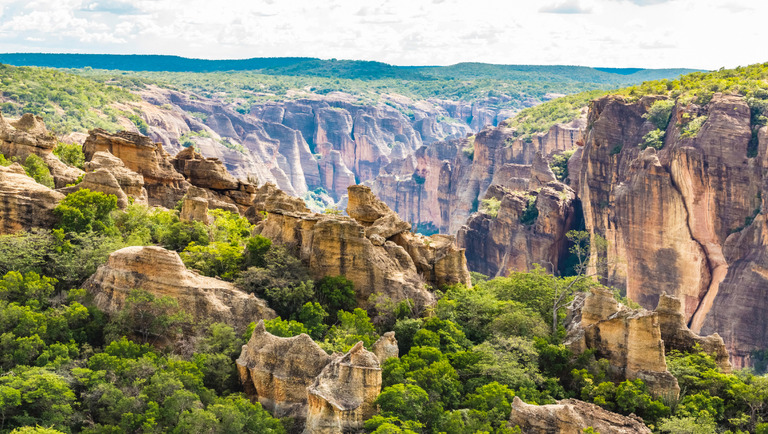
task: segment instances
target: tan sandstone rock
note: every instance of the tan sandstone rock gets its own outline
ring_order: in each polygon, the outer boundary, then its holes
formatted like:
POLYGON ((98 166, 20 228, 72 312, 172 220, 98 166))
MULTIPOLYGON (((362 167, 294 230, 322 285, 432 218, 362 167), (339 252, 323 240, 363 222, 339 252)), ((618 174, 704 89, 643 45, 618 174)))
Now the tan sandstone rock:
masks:
POLYGON ((667 369, 664 344, 661 334, 658 314, 643 309, 634 310, 622 305, 615 300, 611 292, 605 289, 593 288, 589 294, 577 294, 570 308, 565 344, 577 355, 589 349, 595 350, 595 357, 607 359, 610 365, 608 372, 613 381, 622 381, 626 379, 641 379, 654 396, 678 396, 680 391, 676 378, 667 369))
POLYGON ((187 269, 176 252, 153 246, 136 246, 121 249, 112 253, 105 264, 99 267, 94 275, 89 278, 83 286, 94 296, 95 304, 102 310, 112 313, 122 308, 126 296, 134 289, 146 290, 156 296, 170 296, 178 300, 179 306, 192 316, 197 323, 209 322, 224 322, 239 330, 244 330, 248 323, 261 319, 273 319, 276 315, 264 301, 234 288, 232 284, 215 278, 205 277, 187 269))
POLYGON ((388 358, 397 358, 399 355, 399 349, 397 340, 396 340, 394 331, 384 333, 373 345, 372 348, 373 353, 377 356, 378 360, 382 365, 388 358))
POLYGON ((591 427, 596 433, 605 434, 650 434, 651 430, 643 424, 642 418, 623 416, 606 410, 596 405, 573 399, 562 400, 555 404, 538 406, 524 403, 519 397, 515 397, 512 404, 512 410, 509 422, 510 427, 519 426, 524 434, 581 434, 584 429, 591 427))
POLYGON ((0 234, 9 234, 36 227, 48 228, 53 226, 57 220, 52 211, 64 197, 64 195, 38 183, 28 176, 21 165, 15 163, 8 167, 0 166, 0 234))
POLYGON ((336 354, 333 359, 322 371, 308 390, 308 410, 304 434, 331 434, 361 430, 365 421, 377 412, 374 402, 381 390, 382 373, 377 355, 364 349, 362 341, 358 343, 344 355, 336 354))

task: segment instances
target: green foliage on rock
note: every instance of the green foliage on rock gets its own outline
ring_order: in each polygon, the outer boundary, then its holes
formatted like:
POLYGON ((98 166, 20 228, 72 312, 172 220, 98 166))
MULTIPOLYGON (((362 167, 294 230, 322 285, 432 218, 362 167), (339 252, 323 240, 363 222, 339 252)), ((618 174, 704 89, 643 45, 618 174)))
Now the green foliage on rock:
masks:
POLYGON ((38 156, 34 154, 30 154, 25 160, 23 166, 26 174, 34 179, 38 183, 50 188, 54 188, 54 180, 46 163, 38 156))
POLYGON ((81 189, 66 196, 54 209, 54 214, 59 218, 58 228, 66 232, 83 233, 94 232, 108 234, 115 232, 114 222, 111 216, 112 211, 117 210, 117 200, 116 196, 98 192, 92 192, 88 189, 81 189))
POLYGON ((85 158, 82 150, 82 146, 76 143, 65 143, 59 142, 53 150, 53 154, 57 156, 62 162, 68 165, 84 170, 84 166, 85 158))

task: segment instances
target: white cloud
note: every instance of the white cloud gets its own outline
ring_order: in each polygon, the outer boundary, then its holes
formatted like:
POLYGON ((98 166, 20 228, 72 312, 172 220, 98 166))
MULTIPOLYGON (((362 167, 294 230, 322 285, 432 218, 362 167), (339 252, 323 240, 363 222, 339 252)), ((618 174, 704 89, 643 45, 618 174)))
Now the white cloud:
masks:
POLYGON ((540 3, 527 0, 377 0, 328 0, 322 3, 308 0, 263 0, 215 2, 205 0, 0 0, 0 51, 47 51, 104 53, 172 54, 202 58, 239 58, 269 56, 308 56, 326 58, 378 60, 396 64, 444 64, 472 61, 512 64, 575 64, 620 67, 688 67, 711 68, 768 61, 745 40, 767 40, 768 28, 760 20, 768 13, 768 2, 748 2, 744 0, 548 0, 540 3))

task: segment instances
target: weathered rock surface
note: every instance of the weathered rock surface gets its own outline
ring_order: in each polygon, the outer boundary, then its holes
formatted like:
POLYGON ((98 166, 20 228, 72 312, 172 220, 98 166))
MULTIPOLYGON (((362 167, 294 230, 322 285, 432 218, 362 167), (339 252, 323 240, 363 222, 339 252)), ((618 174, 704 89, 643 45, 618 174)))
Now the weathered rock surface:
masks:
POLYGON ((465 249, 469 269, 491 276, 506 276, 513 271, 528 271, 538 264, 551 272, 559 270, 561 263, 568 252, 566 234, 579 218, 576 211, 575 194, 569 187, 557 182, 552 182, 538 191, 521 193, 496 185, 490 186, 484 199, 494 198, 500 201, 500 207, 495 217, 483 212, 474 213, 464 226, 460 228, 457 235, 458 245, 465 249), (535 197, 534 207, 537 213, 533 220, 522 222, 529 205, 529 197, 535 197))
POLYGON ((452 237, 442 236, 425 237, 407 232, 407 226, 393 219, 394 214, 364 186, 349 187, 349 214, 360 219, 338 215, 310 213, 305 206, 268 183, 257 191, 253 210, 248 210, 248 216, 266 212, 268 217, 257 225, 256 231, 277 243, 286 245, 293 249, 316 277, 344 275, 354 283, 359 306, 367 306, 371 294, 380 293, 398 301, 409 298, 421 306, 433 303, 433 295, 425 289, 425 283, 437 287, 453 283, 470 283, 463 251, 455 247, 452 237), (381 234, 385 234, 390 237, 386 240, 381 234))
POLYGON ((665 351, 676 350, 684 352, 692 352, 697 345, 705 352, 713 356, 719 368, 726 373, 730 373, 732 369, 728 352, 722 338, 716 332, 712 335, 703 337, 692 332, 686 324, 685 318, 681 308, 680 300, 666 294, 661 294, 659 303, 655 310, 658 318, 662 338, 664 342, 665 351))
POLYGON ((178 300, 179 306, 192 316, 196 323, 213 322, 224 322, 241 331, 252 321, 273 318, 277 315, 268 307, 264 301, 234 288, 232 284, 215 278, 205 277, 187 269, 176 252, 153 246, 144 247, 137 246, 124 248, 112 253, 105 264, 99 267, 94 275, 85 282, 84 286, 94 297, 95 304, 101 309, 107 312, 115 312, 123 307, 126 296, 134 289, 146 290, 156 296, 170 296, 178 300))
POLYGON ((144 204, 148 204, 148 197, 146 189, 144 187, 144 177, 126 167, 122 160, 107 152, 95 152, 90 159, 84 165, 86 172, 95 172, 101 170, 105 170, 111 173, 119 185, 120 188, 126 196, 133 199, 135 203, 144 204))
POLYGON ((626 288, 629 297, 647 308, 654 308, 663 292, 678 297, 685 320, 694 332, 720 333, 734 358, 736 367, 747 363, 750 350, 768 347, 768 324, 764 321, 766 309, 755 307, 753 300, 761 299, 766 280, 753 271, 767 267, 760 235, 764 207, 767 139, 765 129, 761 129, 756 144, 752 139, 749 107, 742 96, 715 94, 707 105, 675 105, 661 151, 638 149, 642 136, 656 127, 641 117, 657 98, 647 97, 631 103, 619 97, 605 97, 593 102, 589 117, 590 128, 585 138, 578 184, 587 229, 606 238, 608 242, 607 258, 621 258, 609 266, 605 278, 610 285, 626 288), (696 135, 684 136, 680 125, 697 116, 708 116, 696 135))
POLYGON ((259 321, 248 343, 244 345, 240 356, 236 361, 241 380, 248 395, 256 399, 276 417, 291 417, 301 420, 306 418, 307 411, 308 389, 314 382, 316 378, 331 361, 332 357, 324 351, 306 334, 288 338, 277 337, 266 331, 263 321, 259 321))
POLYGON ((576 354, 580 354, 589 349, 595 350, 595 357, 609 360, 608 373, 613 381, 622 381, 626 379, 641 379, 654 396, 678 396, 680 389, 676 379, 667 369, 664 343, 662 339, 658 315, 654 312, 643 310, 633 310, 617 302, 610 291, 595 287, 589 294, 579 293, 570 307, 569 318, 566 322, 568 332, 564 343, 576 354))
POLYGON ((381 389, 381 368, 376 355, 364 349, 361 341, 345 354, 328 355, 306 334, 288 338, 276 337, 266 331, 263 321, 259 321, 248 343, 244 345, 240 357, 236 361, 241 380, 248 395, 257 400, 276 417, 293 417, 300 425, 304 424, 304 433, 311 434, 347 432, 361 429, 364 421, 376 412, 373 404, 381 389))
POLYGON ((83 146, 86 161, 91 161, 97 152, 108 152, 121 160, 128 169, 143 176, 144 184, 147 191, 150 205, 157 205, 172 209, 183 196, 189 185, 181 174, 176 171, 170 162, 170 158, 161 145, 142 135, 125 131, 112 134, 100 129, 91 131, 83 146))
POLYGON ((405 220, 420 228, 432 228, 446 234, 455 233, 477 209, 479 202, 492 184, 515 190, 528 190, 532 175, 536 189, 552 179, 545 160, 558 153, 574 148, 581 139, 581 132, 586 124, 585 112, 584 116, 567 125, 555 125, 549 132, 534 137, 529 141, 515 139, 515 130, 502 124, 495 128, 486 128, 471 137, 436 143, 418 148, 415 152, 384 167, 372 186, 376 194, 405 220), (533 173, 532 166, 538 155, 539 160, 533 173))
POLYGON ((50 170, 56 187, 62 187, 73 182, 82 174, 81 170, 68 166, 60 161, 52 152, 57 143, 56 137, 48 131, 41 117, 30 114, 25 114, 17 120, 6 120, 0 113, 0 153, 9 159, 16 158, 23 163, 29 155, 33 154, 42 158, 50 170))
POLYGON ((8 167, 0 166, 0 234, 9 234, 37 227, 52 227, 56 221, 53 210, 64 195, 38 183, 28 176, 21 165, 15 163, 8 167))
POLYGON ((377 355, 364 349, 362 341, 358 343, 344 355, 335 355, 330 363, 326 365, 308 390, 308 411, 304 434, 331 434, 361 430, 366 420, 375 414, 377 410, 374 402, 381 390, 382 380, 382 373, 377 355))
POLYGON ((596 405, 573 399, 562 400, 556 404, 539 406, 526 404, 519 397, 515 397, 512 404, 512 410, 509 423, 510 427, 519 426, 524 434, 581 434, 584 429, 591 427, 596 432, 602 434, 650 434, 651 430, 643 424, 642 418, 623 416, 606 410, 596 405))
POLYGON ((399 350, 398 343, 396 339, 394 331, 390 331, 381 336, 372 346, 372 350, 382 365, 388 358, 397 358, 399 355, 399 350))

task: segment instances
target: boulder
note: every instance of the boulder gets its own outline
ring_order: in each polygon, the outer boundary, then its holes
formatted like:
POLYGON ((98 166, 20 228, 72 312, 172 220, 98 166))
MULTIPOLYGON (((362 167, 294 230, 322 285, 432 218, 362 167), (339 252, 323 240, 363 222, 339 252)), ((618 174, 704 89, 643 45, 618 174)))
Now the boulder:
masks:
POLYGON ((538 406, 524 403, 519 397, 514 397, 509 423, 511 429, 518 425, 525 434, 582 434, 586 428, 593 428, 595 433, 606 434, 649 434, 653 431, 646 427, 641 419, 633 415, 627 417, 608 411, 597 405, 574 399, 561 400, 556 404, 538 406))
POLYGON ((61 193, 68 194, 83 189, 87 189, 91 191, 100 192, 113 195, 117 197, 117 206, 122 209, 126 208, 129 203, 128 197, 122 189, 117 180, 112 173, 104 169, 99 169, 92 172, 86 172, 83 176, 81 182, 73 186, 58 189, 61 193))
POLYGON ((112 174, 126 196, 133 199, 134 203, 143 204, 148 204, 147 190, 144 187, 144 177, 126 167, 123 161, 108 152, 102 151, 94 153, 90 160, 84 164, 86 172, 94 172, 100 170, 106 170, 112 174))
POLYGON ((16 163, 8 167, 0 166, 0 234, 11 234, 23 230, 28 230, 35 227, 50 228, 57 222, 53 210, 56 206, 65 196, 62 194, 36 182, 31 177, 27 176, 22 166, 16 163))
POLYGON ((188 147, 177 154, 171 161, 171 162, 178 172, 184 175, 191 184, 198 187, 216 190, 236 190, 239 186, 239 181, 232 176, 227 170, 223 163, 218 158, 205 158, 201 154, 197 153, 193 147, 188 147))
POLYGON ((383 364, 388 358, 397 358, 399 355, 399 349, 397 340, 396 340, 394 331, 390 331, 381 336, 373 345, 372 350, 377 357, 380 363, 383 364))
POLYGON ((238 330, 244 330, 249 323, 261 319, 271 319, 276 317, 274 311, 266 306, 265 302, 251 294, 247 294, 234 288, 233 284, 214 278, 206 277, 187 269, 176 252, 153 246, 135 246, 121 249, 112 253, 105 264, 99 267, 94 275, 87 280, 83 286, 94 298, 94 302, 99 309, 111 313, 117 312, 123 307, 126 296, 134 289, 141 289, 149 292, 156 296, 171 296, 179 302, 179 306, 192 316, 196 323, 221 322, 228 324, 238 330))

